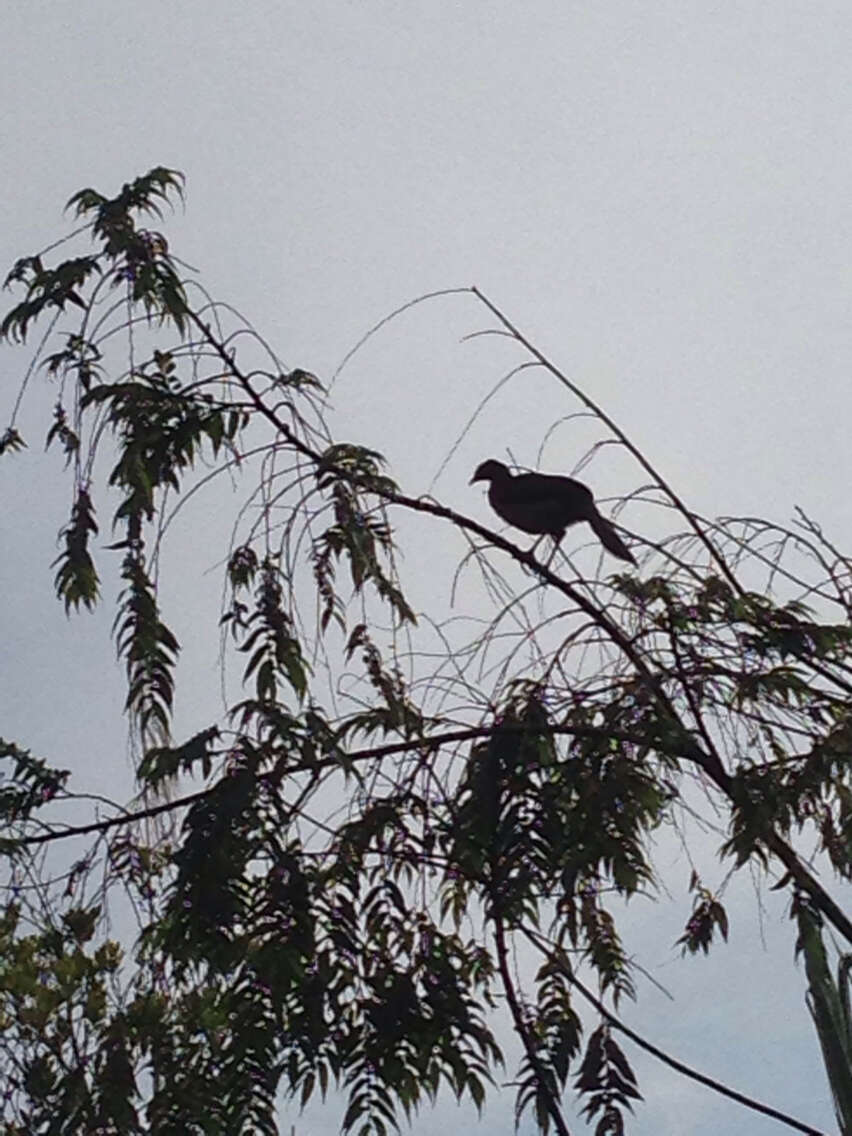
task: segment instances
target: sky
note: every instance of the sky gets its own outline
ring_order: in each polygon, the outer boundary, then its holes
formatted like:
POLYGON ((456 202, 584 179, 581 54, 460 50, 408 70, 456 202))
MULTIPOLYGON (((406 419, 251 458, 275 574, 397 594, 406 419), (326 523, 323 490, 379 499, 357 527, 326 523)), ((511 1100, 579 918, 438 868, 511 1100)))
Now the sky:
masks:
MULTIPOLYGON (((393 3, 376 0, 265 3, 6 0, 2 9, 0 267, 64 233, 63 204, 84 185, 110 193, 156 164, 180 169, 187 177, 187 206, 166 221, 171 249, 196 268, 209 291, 240 309, 286 361, 329 379, 368 329, 402 304, 434 291, 475 285, 613 417, 699 514, 764 516, 788 524, 800 506, 841 546, 848 537, 852 350, 850 176, 852 8, 823 0, 695 0, 393 3)), ((568 417, 577 407, 542 373, 526 371, 501 387, 467 432, 464 425, 521 356, 511 344, 470 336, 494 324, 473 296, 451 294, 408 309, 353 354, 334 382, 330 423, 337 436, 379 448, 406 493, 426 493, 488 524, 485 496, 467 481, 480 459, 511 455, 522 465, 569 473, 597 434, 568 417)), ((683 913, 647 903, 634 917, 633 949, 674 1001, 647 984, 625 1018, 653 1041, 695 1067, 830 1132, 835 1127, 782 899, 764 894, 761 914, 746 874, 731 885, 732 941, 706 958, 682 960, 674 947, 683 913)), ((60 460, 33 439, 27 453, 0 468, 0 581, 6 653, 0 664, 1 733, 80 773, 91 790, 126 795, 130 782, 120 673, 111 661, 109 612, 68 622, 51 598, 55 535, 68 507, 60 460)), ((769 1134, 780 1129, 685 1081, 628 1048, 646 1096, 629 1131, 769 1134)), ((421 605, 447 601, 431 570, 442 547, 434 526, 406 526, 406 576, 421 605)), ((202 595, 177 592, 188 650, 198 667, 198 705, 181 705, 187 725, 200 717, 215 669, 190 639, 198 605, 219 603, 218 583, 202 595)), ((629 492, 645 479, 625 455, 608 446, 582 474, 601 496, 629 492)), ((15 397, 25 355, 2 349, 0 421, 15 397)), ((512 1108, 507 1090, 481 1121, 464 1112, 471 1131, 511 1132, 512 1108)), ((332 1105, 292 1118, 299 1136, 327 1136, 340 1120, 332 1105)), ((20 418, 23 433, 40 431, 52 392, 35 382, 20 418)), ((426 1136, 458 1121, 453 1104, 444 1102, 414 1124, 426 1136)), ((216 563, 192 536, 182 549, 187 577, 216 563)), ((666 867, 681 884, 689 872, 666 847, 666 867)))

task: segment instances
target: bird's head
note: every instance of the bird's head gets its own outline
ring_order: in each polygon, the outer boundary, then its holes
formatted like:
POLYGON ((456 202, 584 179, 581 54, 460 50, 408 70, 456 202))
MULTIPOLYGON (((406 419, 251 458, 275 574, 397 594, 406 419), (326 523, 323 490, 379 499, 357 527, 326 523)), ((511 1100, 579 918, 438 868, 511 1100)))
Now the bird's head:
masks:
POLYGON ((478 481, 487 481, 504 480, 511 477, 509 470, 504 464, 494 459, 490 459, 483 462, 477 467, 471 480, 471 484, 478 481))

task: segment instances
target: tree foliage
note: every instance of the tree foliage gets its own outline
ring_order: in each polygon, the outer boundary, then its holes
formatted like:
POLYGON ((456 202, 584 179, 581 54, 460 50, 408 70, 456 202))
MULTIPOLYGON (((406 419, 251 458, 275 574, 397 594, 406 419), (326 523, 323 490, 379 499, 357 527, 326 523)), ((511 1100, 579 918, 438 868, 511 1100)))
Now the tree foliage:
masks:
MULTIPOLYGON (((109 198, 86 188, 69 203, 93 249, 48 266, 39 254, 18 260, 6 282, 19 298, 0 325, 5 340, 22 344, 47 321, 37 360, 58 392, 46 440, 61 446, 74 492, 55 570, 56 593, 69 613, 100 604, 106 581, 119 584, 114 629, 139 756, 137 775, 149 805, 83 826, 84 854, 58 874, 42 853, 64 834, 47 809, 68 793, 68 778, 12 742, 0 745, 7 772, 0 795, 10 896, 0 926, 0 1024, 4 1133, 275 1133, 282 1093, 299 1101, 343 1091, 342 1130, 383 1136, 445 1088, 478 1106, 506 1074, 495 1023, 507 1013, 522 1053, 514 1079, 517 1119, 530 1114, 541 1132, 567 1133, 564 1098, 572 1088, 597 1134, 624 1132, 641 1091, 620 1041, 619 1001, 636 997, 636 974, 620 928, 626 901, 656 888, 653 837, 706 803, 728 822, 718 846, 732 872, 747 865, 790 893, 809 978, 821 1038, 840 1023, 820 952, 822 927, 852 943, 851 921, 799 850, 808 844, 841 883, 850 880, 852 697, 852 565, 807 517, 794 530, 753 520, 707 521, 691 513, 620 429, 475 289, 482 309, 625 446, 649 481, 631 500, 665 535, 645 542, 640 571, 585 579, 565 556, 546 564, 504 536, 433 500, 407 495, 388 474, 380 453, 329 436, 320 381, 303 368, 288 368, 224 306, 196 294, 163 234, 140 224, 183 191, 179 173, 158 167, 109 198), (171 735, 180 646, 159 598, 167 535, 187 501, 225 475, 248 487, 226 558, 222 638, 241 658, 243 689, 222 718, 179 740, 171 735), (396 564, 394 514, 418 513, 424 526, 451 526, 463 543, 457 583, 492 608, 483 629, 414 612, 396 564), (120 894, 138 918, 138 939, 121 945, 110 937, 107 911, 120 894), (110 511, 114 543, 95 550, 104 511, 110 511), (146 829, 141 818, 174 816, 171 830, 146 829), (199 779, 188 796, 178 795, 184 778, 199 779), (519 952, 538 967, 519 974, 519 952)), ((722 897, 692 872, 681 944, 685 953, 707 952, 729 929, 722 897)), ((14 420, 0 439, 3 462, 13 462, 25 443, 14 420)))

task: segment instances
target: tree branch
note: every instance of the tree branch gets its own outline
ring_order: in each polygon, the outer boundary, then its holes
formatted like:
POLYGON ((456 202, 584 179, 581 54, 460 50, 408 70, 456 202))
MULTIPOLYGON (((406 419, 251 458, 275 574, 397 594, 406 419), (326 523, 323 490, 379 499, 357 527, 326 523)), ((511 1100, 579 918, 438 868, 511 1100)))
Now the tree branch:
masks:
POLYGON ((540 1089, 546 1101, 548 1111, 560 1136, 571 1136, 564 1119, 553 1089, 552 1078, 539 1058, 534 1039, 530 1037, 526 1021, 512 981, 509 969, 504 927, 501 914, 496 906, 496 898, 492 891, 491 897, 493 908, 492 914, 498 962, 498 967, 515 1028, 522 1042, 528 1060, 535 1073, 540 1089))
MULTIPOLYGON (((347 763, 361 762, 421 750, 427 750, 445 745, 488 738, 498 726, 492 726, 466 728, 353 751, 319 761, 298 763, 285 769, 287 776, 304 772, 321 772, 344 768, 342 758, 347 763)), ((71 837, 106 831, 111 828, 147 819, 194 804, 211 794, 213 786, 136 811, 103 820, 11 840, 15 846, 35 846, 71 837)), ((658 740, 638 734, 590 727, 550 726, 547 732, 557 735, 620 741, 626 744, 660 747, 658 740)), ((522 725, 500 724, 499 729, 504 732, 528 732, 529 728, 522 725)))
POLYGON ((826 1136, 826 1134, 782 1112, 734 1090, 686 1065, 649 1042, 623 1023, 596 997, 585 986, 574 974, 572 967, 559 948, 541 942, 538 934, 525 928, 521 929, 526 938, 549 959, 556 955, 561 965, 562 972, 568 980, 580 993, 612 1026, 626 1035, 637 1045, 683 1075, 755 1111, 771 1117, 809 1136, 826 1136))

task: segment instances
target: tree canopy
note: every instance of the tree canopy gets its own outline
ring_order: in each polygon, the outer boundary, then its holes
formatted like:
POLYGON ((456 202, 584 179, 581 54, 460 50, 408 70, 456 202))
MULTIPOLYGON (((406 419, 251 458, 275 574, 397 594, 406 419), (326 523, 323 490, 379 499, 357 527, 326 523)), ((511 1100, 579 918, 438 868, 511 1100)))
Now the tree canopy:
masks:
MULTIPOLYGON (((184 191, 180 174, 157 167, 110 197, 86 188, 68 203, 80 225, 65 244, 17 261, 6 281, 15 299, 0 328, 9 345, 38 343, 23 384, 43 371, 55 395, 46 444, 62 450, 74 496, 54 567, 56 595, 73 617, 118 584, 113 637, 124 667, 140 797, 84 824, 67 825, 60 807, 75 789, 59 755, 33 756, 23 738, 0 742, 7 898, 0 922, 0 1030, 3 1133, 277 1133, 279 1100, 343 1092, 342 1130, 383 1136, 446 1089, 479 1105, 508 1078, 514 1086, 516 1116, 564 1135, 566 1093, 575 1092, 597 1134, 626 1132, 641 1092, 626 1052, 641 1044, 680 1074, 703 1078, 623 1025, 618 1006, 637 996, 635 968, 620 931, 626 900, 658 888, 653 839, 665 827, 688 835, 695 812, 712 814, 726 873, 747 867, 790 897, 790 949, 804 952, 807 990, 841 1125, 852 1124, 852 1047, 845 961, 833 975, 824 933, 852 950, 852 922, 837 897, 850 879, 852 698, 852 563, 808 516, 789 527, 749 517, 710 521, 693 513, 618 425, 529 341, 482 291, 470 289, 486 320, 578 403, 635 462, 644 483, 620 502, 615 519, 641 516, 645 527, 630 536, 639 569, 602 560, 597 551, 527 551, 508 533, 396 484, 380 452, 330 435, 323 383, 307 369, 291 368, 227 304, 209 298, 160 232, 142 226, 184 191), (239 657, 242 688, 220 716, 177 738, 172 725, 181 648, 162 594, 177 571, 167 545, 197 493, 215 494, 225 478, 241 489, 229 546, 203 550, 225 566, 219 652, 223 672, 239 657), (463 615, 414 610, 397 553, 398 518, 452 528, 459 546, 454 588, 463 615), (508 1019, 522 1052, 519 1068, 506 1069, 495 1020, 508 1019), (112 936, 109 911, 117 904, 132 912, 138 932, 130 943, 112 936), (68 840, 76 857, 57 867, 68 840)), ((695 955, 729 934, 723 898, 693 870, 681 948, 695 955)), ((798 1131, 815 1132, 807 1123, 703 1077, 704 1083, 798 1131)), ((27 444, 14 416, 0 439, 4 464, 27 444)))

